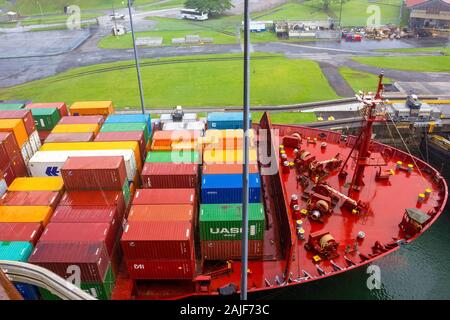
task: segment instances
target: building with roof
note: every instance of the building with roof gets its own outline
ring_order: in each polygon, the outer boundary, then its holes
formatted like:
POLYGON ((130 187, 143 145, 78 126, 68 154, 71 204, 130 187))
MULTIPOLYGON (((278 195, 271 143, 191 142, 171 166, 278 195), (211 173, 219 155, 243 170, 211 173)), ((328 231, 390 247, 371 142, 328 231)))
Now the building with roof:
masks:
POLYGON ((410 12, 410 27, 415 28, 450 28, 450 0, 405 0, 406 6, 410 12))

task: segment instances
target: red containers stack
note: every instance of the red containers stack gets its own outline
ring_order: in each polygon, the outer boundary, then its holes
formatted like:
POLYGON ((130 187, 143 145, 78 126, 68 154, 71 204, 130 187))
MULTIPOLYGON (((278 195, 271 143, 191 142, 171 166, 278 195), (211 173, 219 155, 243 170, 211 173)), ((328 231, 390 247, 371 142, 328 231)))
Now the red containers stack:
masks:
POLYGON ((194 238, 191 221, 139 221, 137 222, 129 222, 125 228, 121 242, 130 278, 135 279, 192 279, 195 271, 194 238))
POLYGON ((145 163, 142 173, 142 181, 144 188, 185 188, 196 188, 198 180, 198 165, 190 163, 179 164, 173 163, 145 163))
POLYGON ((24 177, 28 175, 27 169, 20 149, 12 132, 0 132, 0 184, 4 186, 0 188, 0 196, 6 191, 4 185, 9 186, 13 182, 15 178, 20 177, 24 177))
POLYGON ((55 103, 33 103, 26 105, 26 109, 39 109, 56 108, 61 118, 67 116, 68 116, 68 109, 66 103, 62 102, 59 102, 55 103))
POLYGON ((67 125, 68 124, 98 124, 100 125, 104 123, 104 119, 103 116, 99 115, 93 115, 91 116, 66 116, 62 117, 58 123, 59 124, 67 125))
POLYGON ((43 230, 42 223, 0 223, 0 242, 30 242, 34 246, 35 246, 43 230))
POLYGON ((86 132, 84 133, 50 133, 46 139, 45 138, 45 143, 50 143, 69 142, 90 142, 94 140, 95 134, 92 132, 86 132))
POLYGON ((121 240, 122 247, 130 278, 135 279, 193 279, 195 271, 194 236, 193 232, 196 218, 197 198, 195 189, 141 189, 136 191, 128 218, 128 222, 121 240))
MULTIPOLYGON (((122 229, 122 223, 125 211, 124 186, 128 187, 128 181, 123 156, 114 157, 69 157, 61 169, 61 174, 65 184, 66 191, 41 237, 30 259, 32 263, 45 267, 66 278, 75 272, 80 271, 82 288, 95 288, 102 291, 95 293, 101 297, 109 300, 111 293, 112 274, 117 274, 121 257, 120 246, 118 242, 122 229)), ((127 192, 129 198, 129 188, 127 192)))
POLYGON ((53 208, 51 209, 55 209, 59 202, 61 198, 61 193, 57 191, 10 191, 3 195, 0 199, 0 206, 48 206, 53 208))

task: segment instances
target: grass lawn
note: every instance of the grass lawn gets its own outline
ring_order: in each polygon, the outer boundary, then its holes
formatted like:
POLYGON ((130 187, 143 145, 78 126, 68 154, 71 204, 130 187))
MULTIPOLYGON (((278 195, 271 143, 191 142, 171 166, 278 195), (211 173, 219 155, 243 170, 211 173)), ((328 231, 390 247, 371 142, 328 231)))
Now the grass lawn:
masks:
MULTIPOLYGON (((316 114, 313 112, 270 112, 270 118, 273 124, 300 124, 316 122, 317 120, 316 114)), ((253 122, 259 122, 264 112, 252 112, 252 116, 253 122)))
MULTIPOLYGON (((361 71, 345 67, 341 67, 343 68, 339 68, 339 71, 343 77, 352 88, 355 92, 359 92, 360 90, 364 92, 373 92, 377 90, 378 80, 378 76, 370 73, 362 72, 361 71)), ((392 83, 391 79, 384 77, 383 83, 387 84, 392 83)))
MULTIPOLYGON (((64 23, 68 20, 69 16, 67 15, 54 15, 52 16, 47 16, 39 17, 27 18, 23 20, 21 20, 21 25, 24 26, 34 25, 45 24, 57 24, 64 23)), ((87 20, 94 19, 102 15, 100 14, 83 14, 82 13, 81 18, 82 21, 87 20)))
POLYGON ((265 21, 270 20, 325 20, 329 17, 321 8, 320 1, 316 0, 310 0, 303 3, 294 2, 294 1, 269 10, 257 13, 252 14, 252 19, 257 20, 261 20, 265 21))
POLYGON ((407 57, 359 57, 351 58, 355 61, 364 64, 381 68, 402 70, 409 71, 434 72, 450 72, 450 56, 409 56, 407 57))
MULTIPOLYGON (((142 61, 142 74, 147 108, 172 108, 177 105, 189 107, 200 106, 238 106, 242 104, 242 90, 243 84, 242 73, 243 63, 240 55, 214 55, 177 58, 149 59, 142 61)), ((136 107, 140 104, 134 64, 129 61, 78 68, 51 77, 10 88, 0 89, 0 99, 9 100, 28 99, 39 102, 64 101, 68 103, 83 100, 112 100, 120 107, 136 107), (104 70, 112 67, 125 67, 119 70, 104 70)), ((262 54, 255 54, 251 65, 252 79, 252 105, 276 105, 335 99, 338 97, 328 83, 315 61, 288 59, 280 55, 262 54)))
MULTIPOLYGON (((122 4, 123 0, 69 0, 71 1, 63 0, 41 0, 37 1, 27 0, 15 0, 15 5, 8 6, 8 9, 16 11, 23 15, 41 15, 41 7, 43 13, 48 14, 59 13, 63 13, 64 6, 69 5, 76 5, 80 6, 81 10, 100 9, 111 9, 113 1, 116 8, 127 6, 122 4)), ((161 0, 135 0, 135 4, 136 6, 158 2, 161 0)))
POLYGON ((430 47, 410 48, 390 49, 383 49, 377 50, 375 51, 384 52, 396 52, 415 53, 429 53, 427 52, 434 53, 440 53, 446 55, 450 55, 450 47, 446 46, 443 47, 430 47))

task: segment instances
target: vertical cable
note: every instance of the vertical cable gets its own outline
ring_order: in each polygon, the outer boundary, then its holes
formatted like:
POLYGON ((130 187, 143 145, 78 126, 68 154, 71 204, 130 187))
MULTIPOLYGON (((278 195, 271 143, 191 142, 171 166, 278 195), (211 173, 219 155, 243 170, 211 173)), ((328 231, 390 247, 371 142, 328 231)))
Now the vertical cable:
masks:
POLYGON ((130 21, 130 25, 132 33, 133 47, 136 67, 139 86, 140 96, 142 114, 145 114, 145 107, 144 96, 141 78, 140 66, 135 39, 135 35, 133 25, 132 14, 131 7, 133 0, 128 0, 128 5, 130 21))
POLYGON ((247 300, 248 280, 247 282, 248 259, 248 216, 249 190, 249 175, 248 171, 249 157, 249 143, 250 109, 250 33, 249 26, 250 22, 249 11, 249 0, 245 0, 244 5, 244 115, 243 119, 244 137, 244 146, 243 185, 242 208, 242 249, 241 282, 241 291, 240 296, 241 300, 247 300))

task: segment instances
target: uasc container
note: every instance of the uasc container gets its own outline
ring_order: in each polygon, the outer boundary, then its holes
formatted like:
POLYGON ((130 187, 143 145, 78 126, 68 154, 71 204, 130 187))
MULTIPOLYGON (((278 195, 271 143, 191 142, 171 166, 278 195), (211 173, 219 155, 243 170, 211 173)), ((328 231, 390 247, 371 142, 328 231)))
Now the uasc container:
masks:
POLYGON ((156 188, 158 189, 167 188, 171 189, 176 188, 196 188, 198 181, 198 166, 195 164, 184 164, 162 163, 145 163, 142 173, 142 181, 144 188, 156 188))
POLYGON ((127 224, 121 239, 121 245, 125 256, 127 260, 137 259, 148 260, 159 260, 170 259, 191 261, 194 248, 193 244, 192 223, 187 221, 171 221, 167 222, 161 221, 152 221, 150 222, 131 222, 127 224))
MULTIPOLYGON (((208 205, 202 204, 200 207, 200 213, 199 217, 200 225, 200 240, 241 240, 242 234, 242 204, 224 204, 208 205)), ((249 204, 249 208, 248 212, 249 218, 249 240, 264 240, 265 220, 265 215, 263 206, 260 204, 249 204)))
POLYGON ((67 190, 122 190, 125 182, 127 182, 127 174, 123 157, 117 156, 111 156, 109 157, 82 157, 70 157, 65 163, 61 170, 62 177, 67 190))
POLYGON ((61 277, 66 279, 76 272, 79 272, 81 282, 90 283, 95 283, 102 282, 105 278, 109 265, 109 259, 107 250, 102 242, 89 243, 83 242, 39 242, 29 258, 29 263, 38 265, 52 271, 61 277))
POLYGON ((169 190, 165 189, 140 189, 136 190, 133 200, 132 204, 137 205, 162 205, 181 204, 185 204, 196 205, 197 200, 195 188, 185 188, 183 189, 173 189, 169 190), (168 196, 168 191, 170 191, 170 196, 168 196))
MULTIPOLYGON (((221 203, 242 203, 242 190, 243 184, 242 179, 242 175, 238 174, 228 174, 230 175, 222 174, 221 175, 215 174, 213 175, 203 175, 202 180, 201 197, 202 203, 208 204, 221 203)), ((249 202, 253 203, 257 203, 261 202, 261 183, 259 174, 249 174, 249 202)))

